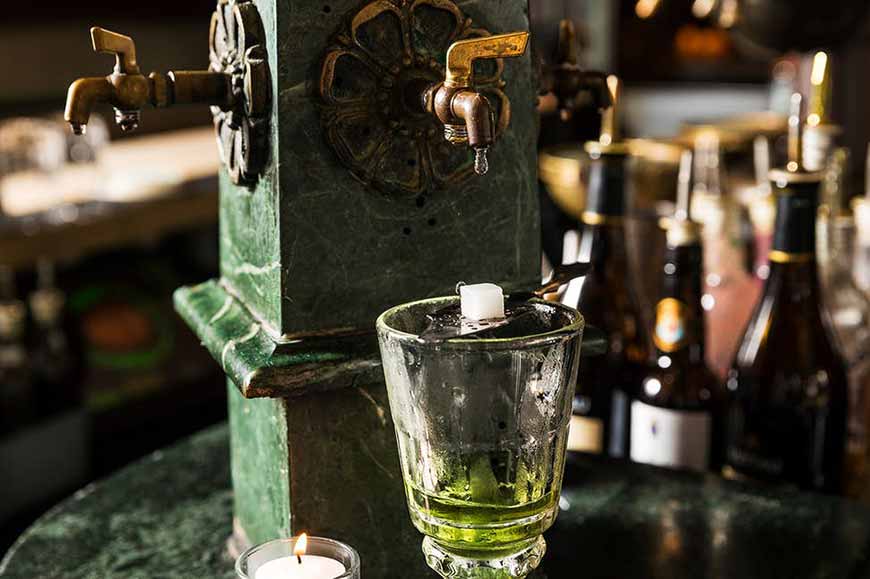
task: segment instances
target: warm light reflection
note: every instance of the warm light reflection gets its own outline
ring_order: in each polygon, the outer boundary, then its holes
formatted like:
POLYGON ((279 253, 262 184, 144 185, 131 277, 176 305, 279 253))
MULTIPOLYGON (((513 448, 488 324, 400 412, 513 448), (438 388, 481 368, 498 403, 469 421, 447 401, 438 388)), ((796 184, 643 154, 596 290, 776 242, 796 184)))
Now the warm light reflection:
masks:
POLYGON ((606 80, 611 97, 611 105, 605 112, 602 118, 602 126, 599 141, 602 145, 608 146, 612 144, 616 138, 617 132, 617 117, 616 108, 619 97, 620 82, 618 77, 614 75, 609 75, 606 80))
POLYGON ((641 19, 646 19, 653 15, 659 6, 660 4, 660 0, 638 0, 635 7, 636 15, 641 19))
POLYGON ((715 6, 715 0, 695 0, 692 6, 692 12, 695 17, 699 19, 707 18, 710 14, 715 6))
POLYGON ((727 29, 733 27, 737 20, 738 8, 737 0, 723 0, 722 7, 719 14, 719 25, 723 28, 727 29))
POLYGON ((824 51, 819 51, 814 55, 811 73, 811 90, 809 102, 809 112, 806 123, 810 126, 818 126, 824 122, 826 113, 829 85, 828 71, 829 61, 828 55, 824 51))
POLYGON ((619 78, 615 75, 609 75, 606 80, 607 80, 607 85, 611 95, 613 101, 615 102, 618 98, 619 84, 619 78))
POLYGON ((811 75, 811 83, 815 86, 819 86, 824 82, 825 78, 828 60, 828 56, 824 51, 820 51, 815 54, 813 64, 811 75))

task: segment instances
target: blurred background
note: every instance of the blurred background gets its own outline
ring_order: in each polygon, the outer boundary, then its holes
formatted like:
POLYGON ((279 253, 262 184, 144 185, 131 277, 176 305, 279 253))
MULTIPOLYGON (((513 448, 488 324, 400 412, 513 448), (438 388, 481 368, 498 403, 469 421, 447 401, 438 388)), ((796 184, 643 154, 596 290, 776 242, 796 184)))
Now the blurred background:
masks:
MULTIPOLYGON (((103 0, 80 0, 49 7, 11 2, 0 24, 0 69, 8 71, 0 87, 0 384, 0 472, 5 480, 0 507, 0 553, 41 512, 71 491, 181 437, 226 418, 223 373, 172 310, 171 293, 177 287, 217 276, 217 155, 209 111, 202 107, 145 110, 136 136, 121 138, 109 108, 100 109, 85 139, 73 138, 61 117, 67 88, 76 77, 105 75, 110 57, 93 53, 87 31, 94 24, 135 37, 143 70, 200 69, 207 61, 207 33, 214 0, 163 0, 120 4, 103 0), (40 464, 31 460, 34 448, 51 449, 40 464)), ((820 50, 825 54, 824 126, 837 127, 819 147, 847 146, 853 160, 841 169, 840 201, 863 216, 864 157, 870 135, 870 79, 866 73, 870 50, 865 2, 768 2, 756 19, 741 13, 738 0, 530 0, 532 31, 542 70, 571 60, 572 49, 579 67, 618 75, 623 84, 619 107, 624 136, 635 138, 639 180, 633 209, 632 245, 660 251, 633 251, 644 314, 651 319, 665 239, 657 219, 672 212, 680 146, 694 147, 698 133, 715 134, 722 152, 720 181, 738 216, 732 237, 740 247, 745 273, 760 283, 765 278, 764 244, 774 227, 768 199, 759 191, 758 136, 763 137, 774 158, 782 157, 789 96, 794 89, 811 92, 820 50), (575 31, 570 51, 560 37, 560 22, 572 21, 575 31), (795 38, 794 30, 812 19, 816 33, 795 38)), ((561 109, 542 100, 540 175, 545 263, 557 264, 568 257, 584 202, 582 142, 597 137, 601 118, 594 108, 561 109)), ((865 292, 870 284, 859 257, 870 254, 870 242, 856 234, 867 226, 854 228, 856 284, 865 292)), ((731 359, 734 346, 710 344, 716 358, 731 359)))

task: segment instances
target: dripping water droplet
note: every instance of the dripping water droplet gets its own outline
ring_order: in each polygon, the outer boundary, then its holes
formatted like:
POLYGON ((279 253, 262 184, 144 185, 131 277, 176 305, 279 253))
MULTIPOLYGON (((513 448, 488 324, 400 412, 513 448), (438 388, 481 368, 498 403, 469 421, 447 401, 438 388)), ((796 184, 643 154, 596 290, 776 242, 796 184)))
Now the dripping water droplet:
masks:
POLYGON ((484 175, 488 172, 489 168, 487 155, 488 151, 488 147, 475 148, 474 170, 479 175, 484 175))

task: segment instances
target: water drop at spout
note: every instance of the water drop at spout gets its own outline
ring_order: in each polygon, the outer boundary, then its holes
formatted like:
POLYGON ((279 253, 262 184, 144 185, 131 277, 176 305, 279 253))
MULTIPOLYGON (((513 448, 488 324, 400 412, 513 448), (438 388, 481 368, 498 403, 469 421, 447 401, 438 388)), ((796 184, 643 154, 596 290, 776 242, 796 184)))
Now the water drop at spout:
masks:
POLYGON ((484 175, 488 172, 489 168, 487 155, 488 151, 488 147, 475 148, 474 171, 479 175, 484 175))

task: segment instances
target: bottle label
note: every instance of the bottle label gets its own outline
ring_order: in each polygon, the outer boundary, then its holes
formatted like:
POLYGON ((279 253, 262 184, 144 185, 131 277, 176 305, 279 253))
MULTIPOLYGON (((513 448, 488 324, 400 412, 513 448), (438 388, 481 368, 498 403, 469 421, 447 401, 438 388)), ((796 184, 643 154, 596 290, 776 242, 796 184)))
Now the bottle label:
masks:
POLYGON ((684 346, 686 338, 686 328, 685 323, 687 306, 682 302, 673 298, 665 298, 660 301, 656 308, 656 321, 654 333, 654 341, 658 349, 668 353, 673 352, 684 346))
POLYGON ((603 451, 603 423, 601 419, 577 415, 573 415, 570 423, 567 450, 572 451, 599 454, 603 451))
POLYGON ((678 411, 652 406, 639 401, 633 401, 631 408, 631 439, 630 454, 632 461, 662 466, 704 470, 708 467, 711 430, 711 418, 709 413, 698 411, 678 411))

